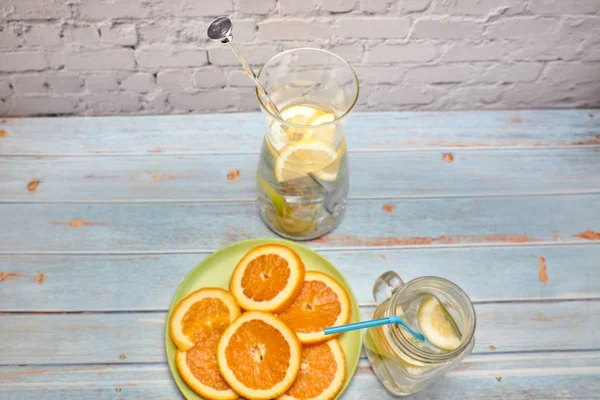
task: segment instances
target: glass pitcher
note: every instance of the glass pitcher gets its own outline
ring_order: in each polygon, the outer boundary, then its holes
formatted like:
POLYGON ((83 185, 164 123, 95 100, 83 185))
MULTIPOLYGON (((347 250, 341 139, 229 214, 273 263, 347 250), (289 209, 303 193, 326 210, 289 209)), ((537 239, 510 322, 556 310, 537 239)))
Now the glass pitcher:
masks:
POLYGON ((427 329, 421 329, 420 324, 426 325, 427 312, 424 308, 425 302, 434 303, 439 300, 443 308, 444 316, 447 312, 457 331, 458 337, 453 350, 445 350, 435 346, 430 342, 420 342, 398 325, 386 325, 367 329, 365 336, 365 349, 373 370, 388 391, 397 396, 407 396, 421 390, 438 379, 472 352, 475 342, 474 335, 476 324, 476 314, 472 303, 466 293, 450 281, 437 277, 420 277, 405 284, 395 272, 389 271, 378 278, 373 288, 373 295, 378 304, 373 319, 398 315, 415 330, 427 336, 427 329))
POLYGON ((258 74, 258 78, 281 113, 279 117, 266 107, 263 95, 257 90, 257 96, 267 123, 267 129, 262 147, 257 173, 258 209, 260 216, 270 229, 282 236, 292 239, 308 240, 324 235, 336 227, 342 219, 345 212, 349 185, 347 152, 343 126, 357 101, 359 91, 358 80, 354 71, 342 58, 325 50, 306 48, 301 48, 280 53, 267 62, 258 74))

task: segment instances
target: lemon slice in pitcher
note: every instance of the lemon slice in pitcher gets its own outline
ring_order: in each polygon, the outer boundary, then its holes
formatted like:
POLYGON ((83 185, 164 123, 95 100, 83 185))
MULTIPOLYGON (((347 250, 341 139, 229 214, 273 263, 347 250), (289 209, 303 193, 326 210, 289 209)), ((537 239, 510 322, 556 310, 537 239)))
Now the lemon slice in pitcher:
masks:
MULTIPOLYGON (((286 126, 282 124, 277 120, 273 120, 270 125, 269 130, 271 133, 269 142, 269 149, 274 149, 271 153, 275 156, 283 147, 291 143, 307 138, 314 133, 312 129, 286 126)), ((300 125, 310 125, 312 120, 319 117, 319 110, 313 107, 304 105, 296 105, 285 108, 281 112, 281 118, 287 122, 300 125)))
POLYGON ((284 147, 275 161, 274 168, 275 177, 279 182, 283 182, 306 176, 311 173, 323 180, 332 181, 336 179, 339 165, 339 153, 332 147, 322 142, 314 140, 307 140, 299 142, 292 143, 284 147))
POLYGON ((267 182, 267 181, 263 179, 257 171, 256 177, 259 184, 269 198, 275 209, 277 216, 280 217, 284 216, 286 209, 285 211, 286 204, 284 198, 272 187, 267 182))
POLYGON ((281 113, 281 118, 287 122, 302 125, 309 125, 314 118, 317 117, 318 111, 316 108, 310 106, 302 105, 296 105, 284 109, 281 113))
MULTIPOLYGON (((281 113, 281 118, 287 122, 299 125, 310 125, 312 120, 317 117, 319 112, 316 108, 303 105, 297 105, 286 108, 281 113)), ((310 129, 297 127, 291 127, 289 126, 284 129, 289 142, 295 142, 309 137, 312 133, 310 129)))
MULTIPOLYGON (((325 127, 320 128, 316 128, 312 130, 308 133, 308 137, 314 138, 322 141, 326 143, 334 143, 336 135, 336 127, 334 123, 325 127)), ((310 123, 311 126, 316 126, 320 125, 327 124, 334 121, 336 117, 333 113, 327 113, 314 118, 310 123)))
POLYGON ((335 115, 332 113, 327 113, 314 118, 310 123, 310 125, 314 125, 312 126, 325 124, 327 123, 332 122, 335 120, 335 115))
POLYGON ((283 231, 289 234, 298 235, 309 233, 313 231, 316 227, 316 220, 299 220, 292 217, 293 216, 294 206, 286 204, 286 203, 283 197, 257 173, 257 179, 260 185, 272 203, 276 213, 272 222, 277 224, 283 231))
POLYGON ((456 323, 450 314, 436 296, 428 295, 422 302, 418 311, 418 321, 422 332, 431 343, 440 348, 450 351, 454 350, 460 346, 461 342, 461 334, 456 323))

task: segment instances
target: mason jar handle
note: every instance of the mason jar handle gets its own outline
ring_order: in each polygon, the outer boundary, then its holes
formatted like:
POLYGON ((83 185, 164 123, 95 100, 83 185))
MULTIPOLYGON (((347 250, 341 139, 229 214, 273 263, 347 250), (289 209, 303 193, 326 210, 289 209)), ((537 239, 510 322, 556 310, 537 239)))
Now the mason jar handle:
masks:
POLYGON ((405 284, 398 274, 392 271, 387 271, 380 276, 375 282, 373 289, 373 296, 377 304, 379 304, 391 297, 395 290, 401 287, 405 284))

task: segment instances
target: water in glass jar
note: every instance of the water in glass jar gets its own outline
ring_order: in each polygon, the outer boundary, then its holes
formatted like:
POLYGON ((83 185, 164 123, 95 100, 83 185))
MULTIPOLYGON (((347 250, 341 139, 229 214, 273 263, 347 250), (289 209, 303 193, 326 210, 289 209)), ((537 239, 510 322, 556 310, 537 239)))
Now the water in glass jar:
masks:
MULTIPOLYGON (((412 346, 428 355, 441 355, 449 352, 459 347, 462 342, 462 334, 460 328, 465 320, 456 306, 443 297, 424 291, 416 291, 402 298, 401 302, 395 306, 394 314, 399 316, 416 331, 423 334, 427 340, 424 342, 416 339, 405 330, 398 326, 385 326, 368 329, 365 335, 365 348, 373 369, 377 372, 386 388, 397 395, 404 395, 416 392, 421 389, 433 374, 440 373, 435 361, 415 358, 406 348, 412 346), (393 335, 402 335, 408 343, 405 348, 393 335)), ((373 318, 380 318, 384 317, 389 304, 389 299, 379 305, 374 314, 373 318)))
POLYGON ((332 230, 341 220, 345 211, 347 193, 349 188, 346 146, 340 124, 336 122, 338 116, 336 112, 321 105, 303 103, 291 105, 281 109, 281 116, 288 124, 282 124, 274 119, 270 122, 261 151, 257 173, 258 189, 258 207, 260 215, 270 228, 282 236, 294 239, 310 239, 318 237, 332 230))

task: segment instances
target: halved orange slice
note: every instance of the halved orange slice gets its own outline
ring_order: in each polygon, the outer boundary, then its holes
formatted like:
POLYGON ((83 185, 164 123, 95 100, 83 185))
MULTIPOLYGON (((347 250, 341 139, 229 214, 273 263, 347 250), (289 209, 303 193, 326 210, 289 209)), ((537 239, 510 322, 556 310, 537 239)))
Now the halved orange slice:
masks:
POLYGON ((225 290, 220 288, 203 288, 192 293, 186 297, 177 305, 172 314, 169 322, 171 339, 179 350, 186 351, 192 348, 197 343, 201 342, 212 335, 214 331, 222 332, 228 325, 240 315, 241 311, 239 306, 233 296, 225 290))
POLYGON ((323 343, 303 348, 301 366, 299 374, 293 386, 283 395, 277 399, 281 400, 326 400, 333 399, 343 387, 346 375, 346 365, 345 356, 341 346, 336 338, 323 343))
POLYGON ((333 335, 324 336, 323 329, 328 327, 346 324, 350 321, 351 306, 349 296, 346 291, 335 279, 328 275, 317 271, 308 271, 305 275, 305 280, 300 293, 289 307, 278 314, 279 318, 287 324, 297 335, 300 341, 304 344, 318 343, 336 337, 333 335))
POLYGON ((218 367, 216 355, 219 340, 222 332, 215 329, 211 335, 206 335, 202 341, 186 352, 177 351, 176 360, 176 366, 180 375, 185 382, 194 392, 203 397, 209 399, 214 399, 231 400, 238 399, 239 395, 232 390, 220 374, 218 367))
POLYGON ((250 311, 243 314, 228 327, 223 334, 218 344, 217 359, 220 373, 233 390, 245 397, 251 399, 270 399, 275 398, 286 392, 295 381, 300 369, 302 347, 298 339, 292 330, 280 320, 271 314, 257 311, 250 311))
POLYGON ((270 312, 274 312, 284 309, 295 299, 301 289, 305 273, 304 265, 298 254, 287 246, 276 244, 270 244, 257 247, 247 253, 239 262, 235 268, 230 281, 230 291, 243 309, 270 312))

